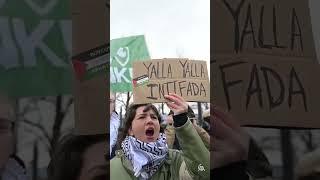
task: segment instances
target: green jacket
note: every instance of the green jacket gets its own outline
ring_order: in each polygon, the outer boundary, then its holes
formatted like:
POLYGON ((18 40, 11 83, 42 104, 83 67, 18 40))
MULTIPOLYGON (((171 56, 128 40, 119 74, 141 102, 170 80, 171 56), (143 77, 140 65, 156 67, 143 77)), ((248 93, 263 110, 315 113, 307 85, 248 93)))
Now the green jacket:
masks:
MULTIPOLYGON (((182 151, 174 150, 169 148, 169 154, 167 159, 158 171, 152 176, 151 180, 173 180, 186 179, 203 180, 210 179, 210 161, 209 152, 194 128, 191 122, 188 120, 182 127, 175 128, 177 137, 180 143, 182 151), (188 178, 184 178, 187 176, 188 178)), ((110 165, 110 174, 111 180, 126 180, 137 179, 134 175, 131 164, 122 154, 118 152, 116 157, 111 160, 110 165)))

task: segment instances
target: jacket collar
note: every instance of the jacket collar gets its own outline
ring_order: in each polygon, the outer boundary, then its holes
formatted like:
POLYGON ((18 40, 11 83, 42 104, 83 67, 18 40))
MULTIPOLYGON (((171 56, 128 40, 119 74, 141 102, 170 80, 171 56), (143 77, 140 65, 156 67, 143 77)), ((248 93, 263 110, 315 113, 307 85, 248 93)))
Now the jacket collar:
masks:
POLYGON ((120 159, 122 163, 122 164, 126 170, 130 175, 130 176, 134 176, 133 167, 131 163, 125 156, 122 150, 118 150, 114 153, 116 154, 116 158, 120 158, 120 159))

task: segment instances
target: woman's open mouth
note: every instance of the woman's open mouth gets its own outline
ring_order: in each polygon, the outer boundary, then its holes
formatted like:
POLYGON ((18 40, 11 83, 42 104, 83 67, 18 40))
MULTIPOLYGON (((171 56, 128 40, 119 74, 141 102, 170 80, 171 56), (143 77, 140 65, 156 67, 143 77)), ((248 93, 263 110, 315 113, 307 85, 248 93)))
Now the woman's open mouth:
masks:
POLYGON ((154 128, 148 128, 145 133, 147 137, 148 135, 149 137, 154 135, 154 128))

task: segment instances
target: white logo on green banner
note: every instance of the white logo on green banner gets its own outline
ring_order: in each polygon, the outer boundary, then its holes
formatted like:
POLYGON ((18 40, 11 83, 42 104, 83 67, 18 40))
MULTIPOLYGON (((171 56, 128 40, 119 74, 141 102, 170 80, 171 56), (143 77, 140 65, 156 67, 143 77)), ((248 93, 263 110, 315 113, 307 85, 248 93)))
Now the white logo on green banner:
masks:
POLYGON ((110 47, 110 65, 111 63, 110 70, 110 76, 111 90, 114 92, 125 92, 132 91, 132 61, 141 60, 146 60, 150 59, 150 58, 146 43, 143 35, 138 36, 134 36, 116 39, 111 40, 110 47))
POLYGON ((130 54, 129 47, 120 47, 117 52, 117 53, 114 57, 117 61, 122 67, 125 67, 128 62, 129 62, 130 58, 130 54))

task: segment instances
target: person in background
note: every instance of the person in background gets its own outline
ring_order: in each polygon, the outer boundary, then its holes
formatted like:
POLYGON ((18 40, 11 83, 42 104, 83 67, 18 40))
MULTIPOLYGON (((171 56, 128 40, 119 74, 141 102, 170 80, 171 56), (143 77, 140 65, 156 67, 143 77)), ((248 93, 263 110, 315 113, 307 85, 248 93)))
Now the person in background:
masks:
POLYGON ((107 162, 109 153, 105 149, 107 137, 103 134, 99 135, 77 135, 69 134, 62 138, 59 143, 58 146, 53 153, 53 155, 48 167, 47 172, 48 176, 48 180, 105 180, 109 178, 109 175, 107 170, 109 167, 107 162))
MULTIPOLYGON (((174 128, 173 124, 173 113, 174 112, 170 111, 167 117, 167 121, 168 123, 166 128, 165 129, 165 133, 167 138, 167 142, 169 147, 175 149, 180 149, 180 147, 178 139, 176 137, 174 128)), ((195 129, 199 135, 208 150, 210 146, 210 136, 208 132, 207 132, 201 127, 197 124, 197 119, 192 109, 188 106, 187 116, 192 123, 195 129)))
POLYGON ((0 148, 1 146, 0 155, 0 180, 25 180, 27 179, 25 166, 23 162, 19 157, 14 154, 14 127, 13 108, 11 103, 8 97, 2 93, 0 93, 0 148))
POLYGON ((202 128, 208 132, 209 134, 210 130, 210 109, 206 110, 205 110, 202 115, 203 121, 202 120, 203 125, 202 123, 202 128))
POLYGON ((195 119, 193 121, 193 125, 199 135, 207 148, 209 149, 210 147, 210 136, 208 132, 203 128, 199 126, 197 121, 199 120, 195 119))
POLYGON ((109 101, 110 105, 110 141, 110 159, 111 159, 115 156, 115 152, 117 139, 118 134, 120 125, 120 121, 118 113, 115 110, 115 106, 116 94, 110 92, 110 97, 109 101))
POLYGON ((166 125, 164 129, 165 129, 164 132, 166 136, 167 143, 169 148, 174 149, 175 149, 179 150, 180 148, 178 143, 179 142, 174 139, 176 139, 174 127, 173 122, 173 111, 170 111, 166 117, 165 122, 166 120, 166 125))
POLYGON ((205 109, 202 115, 203 120, 209 123, 210 123, 210 109, 207 109, 206 111, 205 109))
POLYGON ((188 107, 188 116, 197 132, 201 138, 207 148, 209 149, 210 145, 210 136, 208 132, 206 132, 206 130, 198 125, 198 120, 191 107, 188 107))

